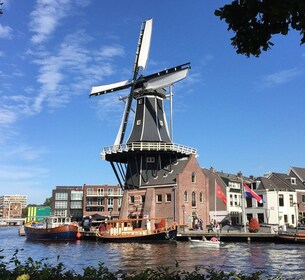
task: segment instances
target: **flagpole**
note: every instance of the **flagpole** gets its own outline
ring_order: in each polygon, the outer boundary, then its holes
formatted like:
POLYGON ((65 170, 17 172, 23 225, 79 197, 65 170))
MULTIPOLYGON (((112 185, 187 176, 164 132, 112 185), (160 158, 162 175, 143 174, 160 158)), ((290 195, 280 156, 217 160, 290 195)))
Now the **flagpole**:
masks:
POLYGON ((246 221, 245 203, 245 195, 243 183, 243 179, 241 175, 241 183, 242 199, 242 218, 243 220, 244 232, 247 232, 246 221))
POLYGON ((216 178, 215 180, 214 187, 215 191, 214 206, 214 219, 216 223, 216 191, 217 193, 216 188, 216 178))

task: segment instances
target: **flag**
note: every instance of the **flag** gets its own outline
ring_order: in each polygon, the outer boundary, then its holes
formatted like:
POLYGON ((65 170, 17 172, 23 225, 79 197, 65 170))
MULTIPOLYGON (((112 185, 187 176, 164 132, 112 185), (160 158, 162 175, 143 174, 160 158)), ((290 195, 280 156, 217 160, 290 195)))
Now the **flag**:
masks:
POLYGON ((227 200, 225 195, 222 191, 222 190, 219 185, 215 182, 216 189, 216 193, 217 197, 222 199, 223 203, 226 204, 227 202, 227 200))
POLYGON ((247 184, 243 182, 243 185, 245 189, 245 196, 248 197, 252 197, 256 199, 259 203, 264 203, 263 199, 250 188, 247 184))

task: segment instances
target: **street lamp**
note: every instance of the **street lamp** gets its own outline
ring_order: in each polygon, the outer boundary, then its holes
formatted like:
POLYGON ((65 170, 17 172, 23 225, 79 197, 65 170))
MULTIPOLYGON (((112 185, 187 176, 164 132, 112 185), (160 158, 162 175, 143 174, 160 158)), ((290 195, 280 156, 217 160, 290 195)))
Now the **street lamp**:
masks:
POLYGON ((185 232, 185 206, 183 203, 182 207, 183 217, 183 232, 185 232))

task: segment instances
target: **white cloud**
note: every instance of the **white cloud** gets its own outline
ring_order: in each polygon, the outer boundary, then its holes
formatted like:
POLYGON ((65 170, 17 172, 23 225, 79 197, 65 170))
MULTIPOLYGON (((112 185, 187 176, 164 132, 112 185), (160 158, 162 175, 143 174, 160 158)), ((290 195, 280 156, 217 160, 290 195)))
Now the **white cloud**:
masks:
POLYGON ((5 25, 0 24, 0 38, 5 39, 10 39, 12 37, 12 33, 13 29, 8 26, 3 26, 5 25))
POLYGON ((7 145, 5 150, 1 152, 3 158, 16 158, 30 162, 30 161, 34 161, 41 158, 41 156, 47 153, 47 150, 44 148, 38 148, 36 147, 34 148, 24 144, 15 144, 14 146, 10 145, 7 145))
POLYGON ((264 78, 265 81, 268 86, 272 86, 286 83, 291 81, 302 73, 303 72, 296 68, 291 68, 293 69, 288 69, 276 72, 272 74, 271 74, 264 78))
POLYGON ((17 113, 15 111, 8 109, 4 108, 0 108, 0 126, 7 125, 14 123, 17 119, 17 113))
POLYGON ((35 9, 31 14, 30 29, 34 34, 31 39, 34 44, 38 44, 42 43, 47 40, 49 35, 52 34, 60 23, 60 20, 66 16, 68 11, 70 7, 70 0, 37 0, 37 3, 35 9))

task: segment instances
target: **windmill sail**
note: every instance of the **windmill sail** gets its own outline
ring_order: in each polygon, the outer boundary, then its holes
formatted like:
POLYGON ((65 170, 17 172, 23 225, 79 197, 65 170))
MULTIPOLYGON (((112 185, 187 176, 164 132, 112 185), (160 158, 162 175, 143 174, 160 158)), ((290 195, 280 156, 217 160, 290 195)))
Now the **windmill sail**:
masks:
POLYGON ((140 50, 138 58, 137 67, 139 69, 145 70, 148 58, 150 47, 151 38, 152 30, 152 19, 151 19, 144 22, 145 25, 142 40, 140 46, 140 50))

